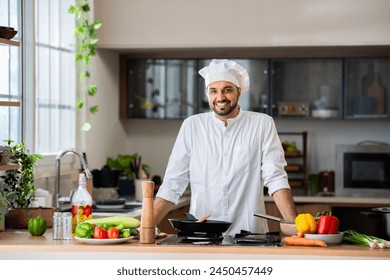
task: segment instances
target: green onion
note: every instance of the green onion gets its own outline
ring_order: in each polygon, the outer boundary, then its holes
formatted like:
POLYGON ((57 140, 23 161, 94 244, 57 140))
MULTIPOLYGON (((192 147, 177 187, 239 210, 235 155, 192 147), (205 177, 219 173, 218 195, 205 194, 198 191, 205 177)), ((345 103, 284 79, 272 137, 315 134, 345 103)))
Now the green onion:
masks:
POLYGON ((347 241, 350 242, 355 243, 362 246, 367 246, 373 248, 390 248, 390 241, 389 241, 373 236, 366 235, 353 230, 345 230, 343 236, 343 241, 347 241))

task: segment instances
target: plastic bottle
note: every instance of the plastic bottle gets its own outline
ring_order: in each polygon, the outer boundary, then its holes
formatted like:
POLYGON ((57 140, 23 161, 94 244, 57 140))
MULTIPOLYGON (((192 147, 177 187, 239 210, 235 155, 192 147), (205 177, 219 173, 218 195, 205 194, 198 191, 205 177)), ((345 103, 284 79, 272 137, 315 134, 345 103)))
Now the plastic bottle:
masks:
POLYGON ((86 188, 86 182, 85 173, 79 174, 78 188, 73 196, 72 201, 72 233, 75 233, 75 229, 79 223, 83 222, 86 220, 92 219, 92 198, 86 188))

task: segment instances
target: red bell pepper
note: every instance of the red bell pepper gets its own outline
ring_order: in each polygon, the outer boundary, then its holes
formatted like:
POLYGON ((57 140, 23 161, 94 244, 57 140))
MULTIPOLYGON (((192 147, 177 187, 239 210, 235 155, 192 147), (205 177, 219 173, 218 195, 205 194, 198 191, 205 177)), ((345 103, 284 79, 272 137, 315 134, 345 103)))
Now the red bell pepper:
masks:
POLYGON ((334 234, 338 232, 339 224, 339 220, 337 217, 329 215, 321 215, 318 220, 317 225, 317 234, 334 234))

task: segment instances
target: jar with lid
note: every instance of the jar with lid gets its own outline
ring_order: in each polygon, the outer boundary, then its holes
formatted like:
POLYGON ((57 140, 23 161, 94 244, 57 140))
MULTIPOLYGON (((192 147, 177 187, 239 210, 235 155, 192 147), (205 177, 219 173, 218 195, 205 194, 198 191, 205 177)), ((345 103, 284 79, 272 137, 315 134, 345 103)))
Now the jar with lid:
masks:
POLYGON ((75 229, 79 223, 83 222, 86 220, 92 219, 92 198, 86 188, 86 178, 84 173, 79 174, 78 188, 73 196, 72 201, 72 233, 75 233, 75 229))

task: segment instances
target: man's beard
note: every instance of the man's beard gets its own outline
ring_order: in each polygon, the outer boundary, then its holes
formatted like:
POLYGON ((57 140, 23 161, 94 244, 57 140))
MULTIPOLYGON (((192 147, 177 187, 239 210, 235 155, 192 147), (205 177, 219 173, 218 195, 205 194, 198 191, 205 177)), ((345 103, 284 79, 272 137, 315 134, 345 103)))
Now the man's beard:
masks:
POLYGON ((237 103, 233 103, 232 105, 225 109, 225 107, 222 111, 221 109, 219 110, 216 109, 217 107, 215 104, 213 110, 214 112, 214 113, 220 116, 226 116, 230 114, 234 111, 238 104, 237 103))

